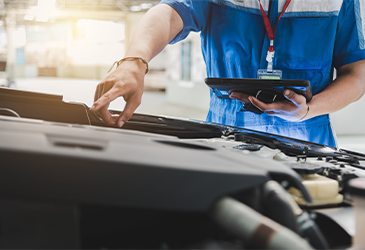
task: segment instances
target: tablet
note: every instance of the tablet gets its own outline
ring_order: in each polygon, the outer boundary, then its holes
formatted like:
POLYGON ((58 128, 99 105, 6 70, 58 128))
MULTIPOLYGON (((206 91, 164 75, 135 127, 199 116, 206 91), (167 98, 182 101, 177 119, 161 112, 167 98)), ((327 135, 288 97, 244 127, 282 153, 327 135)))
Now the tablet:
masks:
POLYGON ((311 89, 310 82, 306 80, 273 79, 257 79, 229 78, 206 78, 205 82, 218 98, 225 99, 230 99, 229 95, 233 92, 240 92, 248 94, 257 98, 262 101, 266 103, 270 103, 275 101, 282 100, 286 99, 283 94, 284 89, 289 89, 295 91, 295 92, 304 96, 308 103, 312 98, 312 94, 311 89))

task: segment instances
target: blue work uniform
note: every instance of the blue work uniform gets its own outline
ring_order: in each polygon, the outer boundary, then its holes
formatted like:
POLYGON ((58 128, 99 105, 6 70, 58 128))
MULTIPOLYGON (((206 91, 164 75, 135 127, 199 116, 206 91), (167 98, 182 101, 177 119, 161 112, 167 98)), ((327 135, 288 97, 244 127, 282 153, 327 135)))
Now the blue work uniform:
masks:
MULTIPOLYGON (((301 79, 310 81, 313 95, 319 93, 332 83, 334 69, 350 63, 365 59, 365 40, 363 30, 365 23, 365 0, 292 0, 280 21, 277 28, 275 39, 275 55, 273 63, 274 69, 282 69, 283 79, 301 79)), ((167 4, 176 10, 183 20, 184 28, 173 40, 171 44, 175 43, 186 38, 191 31, 201 32, 202 51, 206 66, 208 77, 247 78, 256 78, 258 69, 267 69, 266 55, 270 44, 265 27, 258 0, 162 0, 162 3, 167 4)), ((267 114, 257 115, 251 112, 242 112, 242 102, 235 100, 218 99, 211 91, 210 109, 206 121, 247 128, 336 147, 335 138, 328 115, 323 115, 300 122, 292 122, 267 114)), ((272 27, 275 27, 286 0, 272 0, 269 13, 269 0, 261 0, 264 10, 268 14, 272 27)))

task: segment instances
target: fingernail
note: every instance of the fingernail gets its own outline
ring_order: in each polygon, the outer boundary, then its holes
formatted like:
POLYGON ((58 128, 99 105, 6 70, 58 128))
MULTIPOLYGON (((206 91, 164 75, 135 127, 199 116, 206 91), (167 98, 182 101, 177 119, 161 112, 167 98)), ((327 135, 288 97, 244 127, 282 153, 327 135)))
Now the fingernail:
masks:
POLYGON ((238 97, 234 94, 232 94, 231 93, 230 98, 236 98, 238 97))
POLYGON ((289 90, 285 90, 283 94, 287 96, 291 93, 290 92, 289 90))
POLYGON ((94 110, 95 109, 95 105, 91 105, 93 106, 89 109, 94 110))
POLYGON ((253 102, 253 98, 254 97, 250 96, 247 98, 251 101, 249 102, 253 102))
POLYGON ((119 122, 118 126, 121 127, 125 124, 124 123, 122 120, 121 122, 119 122))

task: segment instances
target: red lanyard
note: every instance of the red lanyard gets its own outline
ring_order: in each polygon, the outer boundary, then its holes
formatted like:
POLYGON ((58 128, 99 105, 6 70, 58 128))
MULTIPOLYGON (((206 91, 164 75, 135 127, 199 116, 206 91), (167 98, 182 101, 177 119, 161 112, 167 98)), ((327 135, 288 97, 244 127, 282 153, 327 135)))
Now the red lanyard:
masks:
POLYGON ((262 15, 264 20, 265 26, 270 42, 269 52, 274 52, 274 48, 273 43, 274 40, 277 27, 281 18, 285 12, 291 1, 292 0, 287 0, 282 11, 281 15, 279 16, 277 24, 274 31, 273 30, 268 17, 265 12, 262 5, 260 0, 258 0, 260 5, 262 15))

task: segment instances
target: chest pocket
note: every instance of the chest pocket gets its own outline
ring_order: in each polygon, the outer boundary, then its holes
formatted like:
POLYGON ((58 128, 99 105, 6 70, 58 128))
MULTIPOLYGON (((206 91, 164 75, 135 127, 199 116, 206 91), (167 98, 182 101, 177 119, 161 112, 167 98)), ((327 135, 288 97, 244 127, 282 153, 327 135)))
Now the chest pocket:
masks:
POLYGON ((307 17, 294 17, 282 18, 281 22, 276 34, 275 43, 276 58, 280 64, 279 67, 283 69, 323 69, 329 66, 331 66, 336 35, 337 23, 337 16, 331 16, 327 17, 319 16, 309 16, 307 17))
MULTIPOLYGON (((292 0, 288 8, 281 19, 275 38, 277 63, 280 68, 289 70, 292 69, 311 69, 318 70, 331 67, 338 20, 338 15, 342 5, 343 0, 292 0)), ((280 10, 287 0, 279 0, 279 8, 280 10)))

